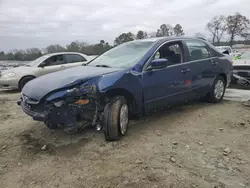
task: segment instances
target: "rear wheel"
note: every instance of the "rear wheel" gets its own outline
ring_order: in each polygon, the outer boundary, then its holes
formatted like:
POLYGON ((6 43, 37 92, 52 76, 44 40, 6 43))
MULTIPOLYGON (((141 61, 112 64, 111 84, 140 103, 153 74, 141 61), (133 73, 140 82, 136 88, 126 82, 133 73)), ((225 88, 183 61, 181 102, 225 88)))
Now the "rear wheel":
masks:
POLYGON ((223 77, 221 76, 217 76, 214 82, 210 91, 207 95, 206 97, 206 101, 214 103, 218 103, 219 102, 223 99, 226 87, 226 83, 223 77))
POLYGON ((23 78, 22 78, 19 83, 19 90, 21 91, 26 84, 30 81, 36 77, 31 76, 27 76, 23 78))
POLYGON ((106 141, 116 141, 121 139, 121 137, 126 135, 128 127, 129 121, 129 110, 128 105, 124 97, 122 96, 116 96, 105 106, 104 113, 104 123, 103 128, 105 136, 106 141))

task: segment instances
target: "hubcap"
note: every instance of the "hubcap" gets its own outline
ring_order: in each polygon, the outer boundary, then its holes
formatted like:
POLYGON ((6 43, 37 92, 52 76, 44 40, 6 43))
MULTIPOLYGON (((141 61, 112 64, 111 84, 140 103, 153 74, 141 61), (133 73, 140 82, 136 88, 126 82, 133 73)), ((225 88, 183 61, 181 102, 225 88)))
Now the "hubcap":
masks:
POLYGON ((126 132, 128 124, 128 106, 125 104, 123 104, 120 111, 120 131, 123 136, 126 132))
POLYGON ((216 84, 215 85, 214 95, 216 99, 221 99, 222 95, 223 97, 224 89, 224 82, 222 80, 218 80, 216 84))

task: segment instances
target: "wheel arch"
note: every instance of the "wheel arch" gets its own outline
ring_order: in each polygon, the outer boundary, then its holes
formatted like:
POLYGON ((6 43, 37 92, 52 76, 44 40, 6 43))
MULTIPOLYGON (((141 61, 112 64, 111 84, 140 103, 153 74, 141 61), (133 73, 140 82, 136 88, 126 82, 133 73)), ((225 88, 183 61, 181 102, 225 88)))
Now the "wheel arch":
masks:
POLYGON ((19 81, 18 84, 19 89, 20 87, 20 83, 23 79, 28 77, 32 77, 33 79, 37 77, 33 75, 24 75, 26 76, 22 76, 19 81))
POLYGON ((111 98, 118 95, 121 96, 123 96, 126 100, 128 102, 129 110, 131 114, 136 114, 137 110, 136 105, 136 100, 134 95, 129 91, 125 89, 121 88, 113 88, 115 89, 111 89, 107 91, 106 92, 106 96, 109 98, 111 98))
POLYGON ((225 84, 226 86, 227 84, 227 80, 228 82, 226 74, 222 72, 214 76, 213 80, 212 81, 211 86, 212 86, 217 77, 220 76, 224 78, 225 84))
POLYGON ((217 76, 220 76, 224 78, 225 84, 226 86, 227 84, 227 77, 225 73, 221 73, 217 76))

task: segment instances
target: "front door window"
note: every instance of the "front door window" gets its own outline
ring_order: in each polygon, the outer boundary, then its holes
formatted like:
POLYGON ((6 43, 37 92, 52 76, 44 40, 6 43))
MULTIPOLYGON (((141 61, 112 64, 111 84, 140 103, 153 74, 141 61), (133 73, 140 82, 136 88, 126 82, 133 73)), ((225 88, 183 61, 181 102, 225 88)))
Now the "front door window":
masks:
POLYGON ((44 66, 52 66, 65 64, 64 63, 63 55, 56 55, 51 57, 50 57, 46 60, 45 61, 46 65, 44 66))
POLYGON ((153 58, 154 59, 159 59, 163 58, 168 60, 169 64, 169 65, 173 65, 178 64, 183 62, 183 55, 181 45, 179 42, 174 42, 172 43, 168 43, 163 45, 155 54, 153 58))

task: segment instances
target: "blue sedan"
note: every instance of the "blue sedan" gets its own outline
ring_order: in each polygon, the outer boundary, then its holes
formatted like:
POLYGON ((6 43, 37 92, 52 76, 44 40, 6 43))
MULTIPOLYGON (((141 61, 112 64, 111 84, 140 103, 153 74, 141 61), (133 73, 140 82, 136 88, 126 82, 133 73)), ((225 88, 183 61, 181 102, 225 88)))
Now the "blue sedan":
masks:
POLYGON ((142 115, 147 114, 153 110, 170 106, 192 100, 203 99, 209 102, 216 103, 220 102, 223 98, 225 89, 229 84, 231 80, 232 70, 232 59, 226 54, 221 53, 212 45, 203 39, 184 37, 166 37, 162 38, 152 38, 134 41, 125 43, 114 48, 99 56, 87 64, 81 66, 42 76, 31 81, 23 88, 19 104, 24 112, 37 121, 42 121, 50 128, 54 129, 61 125, 66 131, 71 133, 88 126, 94 126, 99 130, 103 130, 105 137, 107 141, 114 141, 118 140, 124 136, 128 129, 129 119, 135 115, 142 115))

